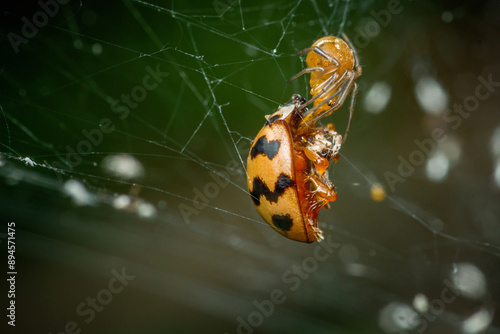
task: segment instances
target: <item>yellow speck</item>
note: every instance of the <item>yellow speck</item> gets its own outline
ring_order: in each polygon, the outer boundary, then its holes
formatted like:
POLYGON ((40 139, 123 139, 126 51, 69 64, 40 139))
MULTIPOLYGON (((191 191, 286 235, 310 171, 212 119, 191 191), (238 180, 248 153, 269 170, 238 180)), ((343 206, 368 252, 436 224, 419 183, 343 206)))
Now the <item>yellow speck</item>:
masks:
POLYGON ((376 183, 372 185, 371 190, 371 196, 372 200, 376 202, 380 202, 384 200, 386 197, 386 192, 384 188, 381 184, 377 183, 376 183))
POLYGON ((326 126, 328 130, 336 131, 335 130, 336 128, 334 124, 332 123, 328 123, 326 126))

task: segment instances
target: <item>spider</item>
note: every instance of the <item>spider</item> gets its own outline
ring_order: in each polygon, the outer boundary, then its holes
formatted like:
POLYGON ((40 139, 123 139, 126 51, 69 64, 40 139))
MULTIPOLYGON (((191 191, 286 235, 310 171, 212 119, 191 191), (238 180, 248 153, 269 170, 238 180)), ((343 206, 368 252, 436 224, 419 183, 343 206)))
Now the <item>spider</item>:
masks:
POLYGON ((298 129, 299 133, 308 131, 307 128, 314 127, 319 119, 330 115, 343 104, 350 92, 352 92, 351 99, 349 120, 343 140, 345 142, 351 123, 355 104, 355 100, 358 90, 358 85, 355 81, 362 73, 362 69, 359 63, 359 57, 352 44, 346 35, 342 34, 343 39, 333 36, 326 36, 321 38, 314 42, 312 46, 298 52, 298 54, 307 52, 306 64, 309 66, 288 80, 288 83, 307 73, 311 73, 310 82, 312 98, 299 107, 304 108, 313 103, 313 107, 305 112, 298 129))

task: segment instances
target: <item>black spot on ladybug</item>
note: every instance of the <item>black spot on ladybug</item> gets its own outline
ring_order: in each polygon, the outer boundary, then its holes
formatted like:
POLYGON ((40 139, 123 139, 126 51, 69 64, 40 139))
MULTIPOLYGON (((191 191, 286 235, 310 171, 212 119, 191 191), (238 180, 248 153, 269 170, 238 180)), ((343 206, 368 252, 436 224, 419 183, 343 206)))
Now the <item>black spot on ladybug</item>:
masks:
POLYGON ((279 229, 283 231, 290 231, 291 228, 293 224, 293 221, 289 215, 273 215, 272 218, 273 224, 279 229))
POLYGON ((261 136, 255 143, 251 150, 250 154, 252 159, 253 159, 259 154, 263 154, 267 156, 271 161, 279 151, 280 143, 278 140, 273 140, 269 142, 265 136, 261 136))
POLYGON ((253 181, 253 189, 250 194, 255 205, 258 206, 260 205, 260 196, 264 196, 268 201, 277 203, 278 198, 283 194, 288 187, 292 186, 296 183, 288 177, 285 173, 281 173, 275 185, 275 190, 271 191, 268 187, 259 177, 255 177, 253 181))
POLYGON ((272 117, 266 121, 265 125, 268 125, 274 122, 279 119, 280 119, 280 115, 276 115, 272 117))

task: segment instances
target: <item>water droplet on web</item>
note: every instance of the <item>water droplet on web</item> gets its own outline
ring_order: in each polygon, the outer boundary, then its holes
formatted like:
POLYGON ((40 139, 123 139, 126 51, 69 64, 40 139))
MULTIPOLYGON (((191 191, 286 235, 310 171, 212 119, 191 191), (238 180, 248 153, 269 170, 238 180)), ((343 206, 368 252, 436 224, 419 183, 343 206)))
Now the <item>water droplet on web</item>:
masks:
POLYGON ((450 165, 449 161, 446 155, 440 151, 436 151, 428 160, 426 164, 426 174, 429 179, 435 182, 440 182, 444 180, 448 174, 449 169, 450 165))
POLYGON ((415 296, 413 300, 413 306, 418 312, 423 313, 427 312, 429 304, 428 298, 424 295, 424 294, 420 293, 416 295, 415 296))
POLYGON ((7 175, 6 180, 6 184, 11 185, 15 185, 19 183, 23 178, 24 177, 24 173, 20 170, 13 170, 7 175))
POLYGON ((437 218, 435 218, 429 222, 429 226, 432 230, 436 232, 440 232, 444 229, 444 225, 443 221, 437 218))
POLYGON ((453 20, 453 13, 452 13, 449 11, 444 11, 442 14, 442 18, 443 22, 447 23, 451 23, 453 20))
POLYGON ((482 297, 486 292, 486 281, 483 272, 473 264, 469 263, 460 263, 456 265, 456 271, 452 273, 451 280, 455 287, 461 292, 463 296, 473 299, 478 299, 482 297))
POLYGON ((389 333, 394 333, 399 332, 402 330, 411 330, 415 328, 418 324, 418 315, 409 305, 399 302, 392 302, 384 307, 380 312, 379 317, 379 326, 385 331, 389 333))
POLYGON ((116 209, 123 209, 129 206, 131 202, 130 197, 126 195, 121 195, 114 199, 113 203, 113 207, 116 209))
POLYGON ((159 210, 163 210, 167 209, 168 206, 166 201, 164 200, 158 200, 157 204, 157 208, 161 209, 159 210))
POLYGON ((448 105, 448 95, 444 90, 442 86, 437 80, 432 77, 428 76, 424 76, 417 80, 415 87, 415 93, 419 104, 423 110, 425 112, 432 115, 441 115, 448 105))
POLYGON ((498 158, 496 162, 496 164, 494 170, 493 177, 495 185, 499 188, 500 188, 500 158, 498 158))
POLYGON ((100 43, 96 43, 92 45, 91 50, 92 48, 92 53, 97 56, 102 54, 103 50, 102 45, 100 43))
POLYGON ((459 161, 461 157, 462 149, 460 143, 455 136, 451 135, 450 135, 449 139, 442 143, 438 144, 438 149, 444 153, 447 157, 449 159, 450 163, 451 166, 455 166, 459 161))
POLYGON ((392 87, 384 81, 374 83, 368 91, 363 101, 363 105, 366 111, 374 114, 378 114, 384 110, 389 102, 391 98, 392 87))
POLYGON ((495 157, 500 157, 500 126, 499 126, 497 127, 496 127, 492 135, 490 142, 491 152, 494 158, 495 157))
POLYGON ((105 158, 102 163, 104 169, 110 174, 123 179, 132 179, 142 177, 144 174, 144 169, 141 163, 136 159, 132 156, 127 154, 119 154, 117 155, 111 155, 105 158))
POLYGON ((242 245, 242 240, 238 235, 233 233, 229 236, 228 241, 229 244, 234 247, 238 247, 242 245))
POLYGON ((148 203, 140 203, 137 209, 137 214, 142 218, 151 218, 155 216, 156 216, 156 209, 152 204, 148 203))
MULTIPOLYGON (((256 49, 249 46, 246 46, 245 51, 249 56, 253 56, 252 57, 257 55, 257 51, 256 49)), ((250 60, 253 61, 253 59, 250 60)))
POLYGON ((82 49, 83 45, 83 43, 81 39, 75 39, 73 42, 73 47, 76 49, 82 49))
POLYGON ((369 275, 370 273, 369 267, 359 263, 348 263, 345 269, 348 274, 352 276, 361 277, 365 277, 369 275))
POLYGON ((493 319, 492 313, 486 309, 482 308, 477 312, 472 315, 463 322, 462 327, 464 333, 470 334, 483 333, 490 324, 493 319))
POLYGON ((63 190, 66 195, 70 196, 75 204, 79 206, 83 206, 92 205, 95 201, 94 195, 88 192, 85 186, 81 182, 71 179, 64 184, 63 190))

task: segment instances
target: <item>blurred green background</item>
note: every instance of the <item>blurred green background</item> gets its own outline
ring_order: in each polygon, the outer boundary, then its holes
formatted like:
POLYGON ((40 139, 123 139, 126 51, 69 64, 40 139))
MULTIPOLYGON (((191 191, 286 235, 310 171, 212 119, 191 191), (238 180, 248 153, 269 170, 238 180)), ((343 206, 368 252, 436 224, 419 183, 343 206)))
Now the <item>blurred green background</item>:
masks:
MULTIPOLYGON (((8 332, 164 333, 499 333, 500 320, 494 311, 499 291, 500 237, 500 140, 499 87, 500 83, 499 6, 498 1, 234 1, 98 1, 22 2, 1 5, 0 106, 0 245, 7 265, 7 222, 16 222, 16 328, 1 322, 8 332), (247 193, 244 166, 250 143, 264 123, 264 115, 271 114, 295 93, 308 97, 307 75, 287 84, 288 79, 305 67, 304 57, 296 54, 322 36, 348 34, 359 54, 363 70, 353 123, 339 162, 329 169, 339 197, 330 210, 320 212, 320 225, 328 239, 322 243, 303 244, 282 238, 260 219, 247 193), (385 188, 386 198, 379 203, 370 196, 377 187, 385 188)), ((342 134, 348 117, 347 104, 323 122, 334 122, 342 134)), ((6 284, 2 305, 8 305, 6 284)))

